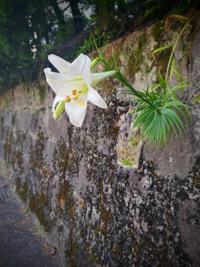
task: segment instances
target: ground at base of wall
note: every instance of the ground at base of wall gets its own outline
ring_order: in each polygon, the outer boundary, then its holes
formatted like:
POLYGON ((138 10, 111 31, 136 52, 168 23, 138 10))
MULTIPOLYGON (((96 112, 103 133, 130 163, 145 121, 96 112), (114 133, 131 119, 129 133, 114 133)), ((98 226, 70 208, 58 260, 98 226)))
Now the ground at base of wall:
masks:
POLYGON ((0 267, 25 267, 29 266, 34 267, 59 267, 57 255, 55 249, 51 248, 48 244, 39 237, 29 215, 20 207, 20 203, 11 191, 8 184, 0 176, 0 267))

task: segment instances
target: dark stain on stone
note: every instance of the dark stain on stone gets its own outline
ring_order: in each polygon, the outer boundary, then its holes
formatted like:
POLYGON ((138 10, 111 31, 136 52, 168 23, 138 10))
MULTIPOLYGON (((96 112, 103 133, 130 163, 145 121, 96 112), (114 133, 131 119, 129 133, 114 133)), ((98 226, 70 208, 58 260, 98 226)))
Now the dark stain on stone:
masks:
POLYGON ((46 193, 42 192, 39 193, 33 194, 30 194, 29 199, 29 207, 32 212, 36 215, 40 223, 44 228, 45 231, 48 232, 51 230, 52 226, 52 224, 48 216, 48 212, 49 206, 48 199, 46 193))
POLYGON ((69 170, 71 163, 72 165, 73 158, 72 160, 73 155, 70 147, 67 147, 66 142, 61 138, 57 143, 54 150, 53 160, 53 164, 54 168, 61 178, 64 178, 65 176, 66 170, 69 170))
POLYGON ((29 189, 28 182, 25 181, 22 185, 22 183, 20 179, 20 177, 16 177, 15 182, 16 187, 16 191, 20 198, 23 202, 27 202, 27 201, 29 197, 29 189))
POLYGON ((72 187, 70 185, 68 181, 64 181, 63 183, 61 180, 60 184, 59 189, 57 196, 57 198, 59 206, 59 213, 62 214, 67 215, 67 216, 69 220, 73 220, 73 219, 75 215, 75 204, 74 200, 72 187))

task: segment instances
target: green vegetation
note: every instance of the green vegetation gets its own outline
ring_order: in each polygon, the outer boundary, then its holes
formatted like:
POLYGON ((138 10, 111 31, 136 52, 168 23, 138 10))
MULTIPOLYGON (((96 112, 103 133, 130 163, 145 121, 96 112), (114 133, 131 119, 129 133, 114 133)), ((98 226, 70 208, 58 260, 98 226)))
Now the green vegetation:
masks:
MULTIPOLYGON (((134 120, 133 127, 139 128, 144 139, 148 140, 149 142, 159 146, 166 144, 169 138, 173 133, 176 135, 183 133, 185 127, 184 126, 183 119, 186 122, 189 117, 189 107, 181 101, 178 95, 182 91, 187 88, 187 81, 181 77, 176 68, 176 62, 174 54, 178 43, 182 37, 183 33, 189 25, 189 21, 186 17, 174 15, 175 16, 170 16, 176 19, 180 19, 186 23, 180 32, 173 46, 171 45, 166 45, 162 47, 157 48, 153 53, 160 53, 166 50, 171 49, 171 51, 166 69, 165 76, 163 76, 158 69, 158 77, 156 82, 149 86, 145 92, 138 99, 136 108, 134 112, 135 116, 134 120)), ((129 87, 129 93, 134 95, 134 91, 132 87, 129 87)))
POLYGON ((134 162, 128 159, 124 159, 122 162, 123 165, 128 167, 132 167, 134 164, 134 162))
POLYGON ((27 0, 0 0, 0 65, 1 69, 0 76, 0 92, 5 88, 9 88, 17 83, 35 80, 41 72, 44 65, 47 65, 46 59, 48 54, 53 52, 70 61, 76 55, 81 52, 86 53, 94 49, 94 39, 99 48, 112 40, 117 38, 130 31, 132 31, 140 25, 145 24, 160 18, 171 12, 180 14, 188 10, 192 7, 197 7, 199 1, 195 0, 172 1, 170 0, 143 0, 141 1, 135 0, 35 0, 31 1, 27 0))
MULTIPOLYGON (((171 45, 165 45, 154 50, 154 54, 159 53, 167 49, 171 49, 171 51, 166 69, 165 78, 158 69, 157 81, 149 86, 145 92, 138 92, 132 85, 128 83, 122 74, 120 78, 128 88, 128 93, 137 97, 136 103, 136 107, 134 111, 134 120, 133 127, 140 130, 142 137, 149 142, 158 146, 165 145, 173 132, 176 135, 183 133, 185 127, 184 126, 183 120, 187 121, 189 117, 189 107, 180 100, 178 94, 187 87, 187 81, 183 79, 179 81, 178 78, 181 77, 176 69, 176 63, 174 54, 178 43, 180 40, 183 33, 189 25, 189 21, 185 17, 177 16, 186 22, 179 34, 173 46, 171 45), (172 81, 175 77, 176 82, 172 81)), ((177 18, 176 15, 171 17, 177 18)))
POLYGON ((172 134, 178 135, 184 132, 185 124, 189 118, 189 107, 181 101, 180 96, 181 96, 181 92, 185 90, 188 84, 187 80, 182 77, 176 68, 175 51, 180 40, 184 32, 190 24, 191 18, 190 20, 183 16, 171 15, 171 18, 181 21, 185 23, 173 45, 165 45, 154 50, 153 54, 159 53, 171 49, 167 66, 163 77, 158 67, 157 76, 157 81, 149 86, 144 92, 135 88, 131 84, 120 70, 115 61, 115 57, 113 56, 113 60, 106 61, 102 52, 99 52, 99 62, 103 63, 105 67, 105 70, 114 69, 118 72, 114 77, 127 88, 126 93, 134 96, 133 100, 135 103, 135 107, 133 111, 134 117, 133 127, 140 130, 141 135, 143 139, 157 146, 161 146, 166 144, 172 134))
POLYGON ((187 119, 189 112, 189 107, 185 104, 180 101, 177 96, 177 91, 181 90, 181 88, 186 88, 186 82, 176 84, 175 86, 172 86, 164 80, 159 80, 158 83, 153 84, 149 89, 148 87, 149 92, 146 91, 144 98, 137 101, 137 106, 134 112, 135 114, 134 122, 133 127, 139 128, 144 139, 158 146, 166 144, 168 140, 172 133, 176 135, 183 133, 184 129, 184 125, 182 119, 183 118, 187 119))
POLYGON ((147 89, 145 92, 141 92, 135 89, 126 79, 120 72, 117 79, 124 84, 128 88, 127 93, 132 95, 136 97, 136 107, 133 112, 134 114, 134 120, 133 127, 140 130, 142 137, 149 142, 158 146, 166 144, 168 140, 172 133, 178 134, 182 133, 184 129, 184 125, 181 118, 187 118, 189 114, 189 107, 178 99, 177 92, 178 91, 185 88, 186 84, 185 81, 178 83, 174 85, 170 85, 167 80, 163 79, 161 76, 157 83, 155 83, 149 87, 147 89))

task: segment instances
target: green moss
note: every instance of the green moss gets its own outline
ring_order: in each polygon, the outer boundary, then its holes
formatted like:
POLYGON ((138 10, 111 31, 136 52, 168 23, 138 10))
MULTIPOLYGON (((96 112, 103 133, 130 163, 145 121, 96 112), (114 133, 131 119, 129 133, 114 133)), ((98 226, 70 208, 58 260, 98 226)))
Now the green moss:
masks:
POLYGON ((71 232, 70 230, 67 244, 67 247, 65 252, 65 256, 67 259, 67 260, 68 265, 66 266, 73 267, 77 267, 77 256, 79 249, 79 247, 76 241, 75 234, 72 230, 71 232))
POLYGON ((141 137, 139 131, 135 132, 134 132, 129 139, 129 143, 133 146, 134 146, 138 145, 141 139, 141 137))
POLYGON ((12 155, 12 164, 13 168, 18 170, 21 173, 23 173, 24 169, 23 154, 23 153, 24 152, 15 150, 12 155))
POLYGON ((68 181, 63 181, 65 182, 61 182, 60 185, 59 191, 57 195, 57 198, 59 206, 59 214, 65 214, 68 216, 69 220, 73 220, 73 219, 75 215, 75 203, 73 195, 73 192, 71 187, 68 181))
POLYGON ((41 103, 43 103, 46 97, 46 87, 41 85, 39 82, 37 86, 39 90, 39 95, 41 103))
POLYGON ((99 85, 100 89, 100 91, 101 89, 103 93, 102 95, 101 93, 102 97, 110 96, 115 88, 115 83, 112 78, 111 76, 111 78, 101 81, 99 85))
POLYGON ((133 49, 131 54, 128 54, 129 59, 128 60, 127 67, 128 65, 128 70, 127 74, 130 78, 131 77, 140 70, 141 66, 143 63, 144 55, 143 57, 144 47, 145 47, 147 42, 147 38, 146 33, 144 33, 139 37, 138 44, 138 45, 136 49, 133 49))
POLYGON ((7 163, 10 163, 11 153, 12 149, 13 139, 12 132, 8 130, 7 131, 5 134, 6 138, 5 136, 5 141, 3 145, 4 158, 7 163))
POLYGON ((97 205, 96 207, 100 214, 100 218, 102 223, 103 221, 102 227, 100 229, 103 233, 107 232, 107 225, 112 219, 112 214, 108 209, 106 203, 106 196, 103 190, 103 183, 100 179, 98 182, 98 192, 97 205))
POLYGON ((4 134, 5 136, 5 140, 3 146, 4 158, 6 162, 12 165, 12 167, 20 173, 23 173, 24 168, 23 157, 23 143, 25 139, 25 135, 20 131, 16 131, 8 129, 6 129, 4 134))
POLYGON ((80 249, 80 248, 77 243, 76 239, 76 235, 75 224, 76 226, 75 220, 76 220, 75 216, 76 208, 75 201, 73 195, 73 191, 68 181, 60 181, 60 185, 58 195, 57 193, 57 198, 59 206, 59 211, 58 209, 59 216, 62 215, 67 215, 67 219, 69 223, 69 235, 67 241, 65 253, 65 256, 67 260, 68 265, 66 266, 72 267, 76 267, 77 265, 77 256, 80 249))
POLYGON ((168 63, 171 52, 171 49, 167 49, 165 50, 161 53, 157 53, 156 56, 156 60, 158 69, 163 76, 163 77, 165 76, 168 63))
POLYGON ((50 231, 52 227, 52 223, 48 217, 47 210, 49 206, 47 197, 45 193, 43 192, 36 194, 32 194, 29 199, 29 207, 32 212, 36 215, 40 223, 44 228, 44 230, 48 232, 50 231))
POLYGON ((125 137, 125 136, 120 140, 118 141, 117 150, 118 161, 124 166, 127 167, 133 167, 131 168, 137 167, 140 153, 141 145, 141 136, 139 131, 133 130, 130 137, 125 137))
POLYGON ((153 27, 152 30, 152 34, 156 42, 161 43, 161 42, 163 38, 163 29, 164 25, 163 21, 161 21, 157 22, 153 27))
POLYGON ((67 147, 66 142, 62 139, 60 139, 57 143, 55 148, 53 158, 54 158, 53 162, 54 170, 59 174, 60 178, 64 178, 65 177, 66 169, 67 171, 70 167, 72 163, 73 154, 70 148, 67 147))
POLYGON ((129 167, 130 167, 134 166, 134 162, 131 160, 127 159, 123 159, 122 162, 123 165, 129 167))
POLYGON ((29 189, 27 181, 26 183, 25 181, 22 185, 19 177, 17 177, 15 181, 16 187, 16 191, 22 201, 26 202, 28 198, 29 189))
POLYGON ((31 144, 30 151, 31 151, 30 156, 30 161, 32 170, 37 170, 42 169, 42 168, 44 165, 44 158, 45 140, 44 134, 40 129, 37 134, 37 139, 34 145, 31 144))
POLYGON ((45 152, 44 154, 46 143, 47 137, 45 137, 43 132, 39 128, 37 135, 37 139, 34 145, 33 142, 30 147, 30 164, 32 171, 41 177, 51 177, 53 174, 52 170, 49 167, 46 162, 45 157, 45 152))
POLYGON ((197 159, 192 171, 192 180, 195 187, 200 188, 200 158, 197 158, 197 159))
POLYGON ((199 176, 195 176, 193 177, 193 181, 194 185, 198 188, 200 188, 200 174, 199 176))
POLYGON ((1 126, 2 131, 3 130, 4 124, 4 118, 5 117, 1 116, 1 121, 0 119, 1 126))
POLYGON ((111 127, 107 127, 105 130, 105 134, 109 139, 110 137, 114 139, 118 136, 119 132, 119 126, 118 125, 114 125, 111 127))
POLYGON ((200 104, 200 93, 196 94, 194 97, 193 95, 192 102, 194 104, 200 104))

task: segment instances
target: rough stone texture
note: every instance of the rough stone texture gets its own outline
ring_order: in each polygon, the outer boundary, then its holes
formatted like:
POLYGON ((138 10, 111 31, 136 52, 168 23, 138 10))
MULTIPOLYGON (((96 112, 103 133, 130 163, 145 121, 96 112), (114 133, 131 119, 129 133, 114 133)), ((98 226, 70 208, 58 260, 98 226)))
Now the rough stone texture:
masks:
POLYGON ((118 163, 125 167, 136 168, 138 167, 140 155, 141 145, 142 147, 142 142, 141 137, 138 130, 133 129, 132 124, 133 116, 128 112, 121 116, 120 122, 119 120, 119 125, 121 125, 116 146, 117 155, 118 161, 118 163))
MULTIPOLYGON (((103 266, 121 267, 138 266, 166 266, 171 267, 200 266, 199 250, 200 232, 199 202, 200 184, 200 152, 199 148, 200 132, 200 109, 198 104, 193 105, 193 120, 185 137, 174 138, 162 151, 143 143, 138 155, 137 145, 141 142, 132 142, 130 111, 130 98, 122 95, 120 86, 111 80, 102 83, 100 90, 108 105, 108 110, 102 110, 89 104, 85 122, 81 129, 71 126, 66 115, 57 121, 52 120, 51 109, 53 94, 44 81, 29 85, 22 85, 0 97, 0 172, 5 177, 9 177, 22 201, 27 205, 47 235, 48 240, 57 247, 64 266, 98 267, 103 266), (119 153, 127 143, 130 148, 119 164, 120 158, 119 153), (135 168, 127 163, 139 161, 139 165, 135 168)), ((156 64, 152 62, 152 49, 176 39, 179 26, 171 31, 164 29, 164 23, 160 22, 153 26, 132 34, 112 44, 122 69, 134 85, 142 89, 151 81, 155 80, 157 67, 162 71, 166 67, 167 55, 158 56, 156 64)), ((189 47, 192 43, 191 61, 189 71, 193 84, 199 84, 200 29, 197 25, 191 36, 186 35, 181 43, 176 57, 181 70, 186 73, 189 47)), ((107 57, 111 54, 112 49, 108 46, 106 52, 107 57)))

